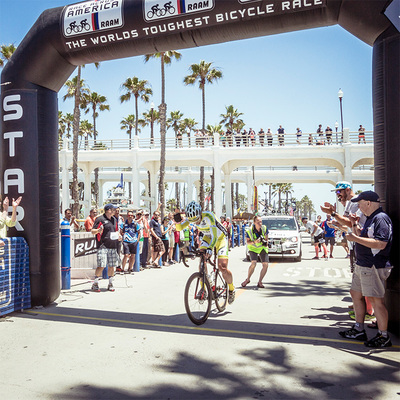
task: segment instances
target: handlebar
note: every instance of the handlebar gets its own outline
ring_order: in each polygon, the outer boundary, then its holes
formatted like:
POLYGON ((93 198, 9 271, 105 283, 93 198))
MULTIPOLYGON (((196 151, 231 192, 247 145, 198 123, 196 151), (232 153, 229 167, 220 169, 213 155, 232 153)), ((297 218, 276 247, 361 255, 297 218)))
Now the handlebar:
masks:
MULTIPOLYGON (((214 267, 215 265, 215 261, 213 261, 210 258, 208 259, 205 258, 206 252, 195 249, 194 251, 183 251, 187 249, 185 248, 184 248, 180 250, 180 259, 183 263, 185 267, 189 268, 189 266, 186 261, 187 258, 194 259, 197 257, 204 257, 204 261, 208 262, 210 264, 214 267)), ((214 260, 215 260, 216 255, 214 251, 214 253, 214 260)))

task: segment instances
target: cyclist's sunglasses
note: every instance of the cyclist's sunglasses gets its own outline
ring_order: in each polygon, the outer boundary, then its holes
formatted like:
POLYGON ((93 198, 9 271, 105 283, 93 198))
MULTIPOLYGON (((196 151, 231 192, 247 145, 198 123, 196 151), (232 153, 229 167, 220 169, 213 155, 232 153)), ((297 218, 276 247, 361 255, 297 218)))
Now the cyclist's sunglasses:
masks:
POLYGON ((345 189, 340 189, 342 190, 336 190, 335 194, 336 193, 337 194, 341 194, 341 191, 345 189))

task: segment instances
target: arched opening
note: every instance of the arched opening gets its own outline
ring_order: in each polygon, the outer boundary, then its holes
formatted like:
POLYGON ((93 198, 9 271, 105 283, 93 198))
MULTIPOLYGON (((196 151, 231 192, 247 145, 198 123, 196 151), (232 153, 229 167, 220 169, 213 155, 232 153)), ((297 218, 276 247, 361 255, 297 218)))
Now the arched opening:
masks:
MULTIPOLYGON (((267 4, 256 0, 232 2, 213 0, 201 3, 203 7, 176 10, 172 13, 158 16, 156 10, 146 9, 148 2, 111 0, 104 6, 88 6, 89 2, 80 3, 72 8, 57 8, 45 11, 34 25, 2 72, 2 83, 7 83, 2 89, 2 192, 12 197, 20 195, 29 196, 29 202, 24 203, 25 218, 22 222, 23 231, 11 233, 26 237, 31 249, 31 265, 32 299, 34 304, 48 304, 59 295, 58 240, 58 176, 57 93, 77 65, 111 59, 153 53, 157 51, 185 48, 310 28, 338 24, 374 48, 373 63, 373 84, 376 190, 380 194, 384 207, 393 220, 395 229, 395 244, 398 244, 400 220, 398 206, 400 174, 396 159, 400 145, 398 132, 400 103, 399 92, 400 35, 383 13, 388 4, 386 0, 370 2, 344 0, 340 1, 315 0, 271 1, 267 4), (31 151, 23 152, 27 147, 31 151)), ((389 292, 393 294, 393 304, 398 304, 399 279, 397 274, 391 281, 389 292)), ((399 251, 394 250, 394 264, 399 262, 399 251)))

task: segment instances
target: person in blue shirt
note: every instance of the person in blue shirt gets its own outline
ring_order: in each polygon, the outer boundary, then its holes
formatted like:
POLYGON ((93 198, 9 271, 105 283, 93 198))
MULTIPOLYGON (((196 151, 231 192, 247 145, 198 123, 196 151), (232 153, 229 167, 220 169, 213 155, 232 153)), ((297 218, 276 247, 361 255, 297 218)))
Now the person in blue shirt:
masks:
POLYGON ((123 237, 123 253, 124 255, 121 268, 124 274, 125 264, 129 258, 128 270, 126 271, 130 274, 133 270, 133 265, 135 261, 135 257, 138 245, 139 240, 141 235, 141 230, 140 226, 134 219, 134 212, 130 209, 127 214, 127 219, 124 223, 119 226, 121 233, 123 237))
POLYGON ((321 226, 324 230, 325 243, 328 248, 328 243, 330 246, 330 258, 333 258, 333 251, 335 243, 335 234, 336 230, 332 224, 331 214, 327 214, 327 219, 323 222, 322 222, 321 226))

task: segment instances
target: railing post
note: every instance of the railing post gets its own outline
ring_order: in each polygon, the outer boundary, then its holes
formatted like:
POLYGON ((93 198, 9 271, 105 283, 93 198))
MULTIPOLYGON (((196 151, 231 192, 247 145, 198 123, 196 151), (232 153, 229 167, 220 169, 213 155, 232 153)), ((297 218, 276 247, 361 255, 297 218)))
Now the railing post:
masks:
POLYGON ((215 147, 219 147, 220 144, 219 143, 220 136, 218 132, 214 132, 213 135, 214 144, 212 145, 215 147))
POLYGON ((349 143, 350 141, 349 128, 344 128, 343 131, 343 143, 349 143))
POLYGON ((133 138, 133 148, 138 149, 139 147, 139 138, 136 134, 133 138))

